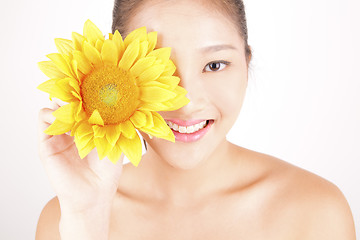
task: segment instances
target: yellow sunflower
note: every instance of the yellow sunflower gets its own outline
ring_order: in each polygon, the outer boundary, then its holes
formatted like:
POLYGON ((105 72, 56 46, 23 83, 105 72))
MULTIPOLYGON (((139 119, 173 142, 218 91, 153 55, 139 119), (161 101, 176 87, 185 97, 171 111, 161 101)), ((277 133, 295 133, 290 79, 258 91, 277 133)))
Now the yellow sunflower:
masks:
POLYGON ((72 40, 62 39, 55 39, 55 43, 59 53, 53 53, 46 56, 51 60, 39 62, 39 68, 51 79, 37 86, 39 89, 50 94, 50 99, 54 97, 69 103, 52 112, 56 119, 44 132, 49 135, 59 135, 71 131, 80 156, 82 159, 96 146, 100 160, 106 156, 115 164, 123 152, 135 167, 141 160, 142 151, 141 142, 136 129, 147 134, 175 142, 173 133, 164 120, 156 111, 170 111, 178 109, 190 102, 185 96, 187 91, 178 85, 181 79, 173 75, 176 68, 170 58, 171 48, 155 48, 158 33, 154 32, 147 33, 146 27, 139 28, 130 33, 124 40, 118 31, 105 38, 102 33, 91 21, 87 20, 84 26, 83 35, 73 32, 72 40))

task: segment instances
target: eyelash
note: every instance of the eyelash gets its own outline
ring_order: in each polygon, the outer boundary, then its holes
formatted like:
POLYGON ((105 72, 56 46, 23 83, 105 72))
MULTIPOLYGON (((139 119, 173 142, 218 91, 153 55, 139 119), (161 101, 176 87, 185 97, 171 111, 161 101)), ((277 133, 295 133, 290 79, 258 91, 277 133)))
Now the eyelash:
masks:
POLYGON ((226 66, 230 65, 231 63, 227 61, 220 60, 218 61, 213 61, 207 64, 203 70, 203 72, 215 72, 223 70, 226 66), (220 65, 220 66, 219 69, 214 71, 210 69, 211 64, 212 64, 216 63, 215 64, 219 63, 220 65), (221 65, 222 63, 223 65, 222 67, 221 65))

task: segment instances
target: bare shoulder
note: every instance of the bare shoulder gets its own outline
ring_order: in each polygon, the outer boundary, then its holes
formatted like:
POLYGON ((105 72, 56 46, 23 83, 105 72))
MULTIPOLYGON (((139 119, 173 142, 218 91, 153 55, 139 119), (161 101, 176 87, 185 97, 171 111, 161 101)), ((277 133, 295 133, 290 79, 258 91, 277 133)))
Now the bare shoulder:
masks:
POLYGON ((58 239, 60 240, 59 230, 59 226, 60 216, 61 214, 59 202, 57 197, 54 197, 45 205, 40 215, 37 226, 36 235, 35 239, 38 240, 46 240, 51 239, 55 240, 58 239))
POLYGON ((291 173, 290 181, 285 184, 284 193, 288 195, 291 200, 289 207, 298 208, 297 213, 304 216, 301 223, 304 227, 302 239, 338 239, 355 240, 355 228, 352 214, 348 203, 345 197, 341 191, 336 185, 321 177, 300 168, 290 165, 289 166, 289 173, 291 173))
POLYGON ((254 161, 253 165, 259 169, 262 181, 259 185, 262 190, 267 192, 267 201, 269 209, 272 209, 268 216, 274 216, 274 219, 268 219, 274 222, 278 221, 279 225, 285 226, 288 224, 294 225, 289 227, 292 233, 298 232, 297 237, 301 237, 301 239, 334 239, 355 240, 355 228, 352 214, 347 201, 343 194, 337 186, 325 179, 315 174, 293 165, 276 157, 246 149, 245 152, 252 161, 254 161), (296 225, 295 229, 291 228, 296 225))

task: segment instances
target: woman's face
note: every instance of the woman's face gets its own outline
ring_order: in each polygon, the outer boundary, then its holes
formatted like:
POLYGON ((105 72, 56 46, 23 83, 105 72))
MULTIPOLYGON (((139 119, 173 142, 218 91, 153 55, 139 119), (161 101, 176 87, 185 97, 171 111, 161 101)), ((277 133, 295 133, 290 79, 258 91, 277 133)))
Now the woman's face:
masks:
POLYGON ((139 27, 146 26, 148 31, 158 31, 158 43, 156 47, 172 47, 171 58, 177 67, 176 75, 180 77, 180 85, 188 91, 187 96, 191 102, 179 110, 166 112, 159 112, 165 120, 181 120, 185 121, 196 120, 214 120, 205 135, 195 141, 185 143, 186 133, 181 134, 183 138, 177 138, 175 143, 157 138, 150 139, 147 134, 141 134, 147 142, 149 151, 153 151, 164 161, 174 167, 182 169, 188 169, 193 168, 213 156, 225 146, 226 135, 236 120, 241 108, 247 87, 247 66, 243 41, 235 24, 232 23, 230 17, 224 15, 215 9, 193 0, 177 1, 148 0, 137 9, 136 13, 130 20, 126 30, 130 31, 139 27))

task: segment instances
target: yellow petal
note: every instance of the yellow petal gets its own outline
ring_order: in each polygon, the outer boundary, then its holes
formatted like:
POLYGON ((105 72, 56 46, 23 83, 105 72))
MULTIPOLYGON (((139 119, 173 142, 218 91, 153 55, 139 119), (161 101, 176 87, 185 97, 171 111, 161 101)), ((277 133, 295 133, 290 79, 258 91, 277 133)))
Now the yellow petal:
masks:
POLYGON ((83 120, 86 120, 84 119, 88 117, 87 116, 84 110, 83 109, 82 102, 78 101, 80 102, 75 102, 76 107, 77 109, 75 115, 75 119, 78 123, 79 122, 83 120))
POLYGON ((108 63, 112 65, 117 65, 118 61, 118 57, 117 48, 114 42, 113 41, 108 39, 109 40, 105 40, 101 52, 102 59, 104 63, 108 63))
POLYGON ((98 39, 96 42, 95 47, 98 51, 100 54, 104 41, 98 39))
POLYGON ((133 41, 138 40, 141 42, 146 41, 147 39, 147 34, 146 27, 142 27, 137 29, 128 34, 129 35, 125 38, 124 43, 127 48, 133 41))
POLYGON ((139 111, 135 111, 133 115, 130 117, 130 121, 133 123, 136 128, 140 128, 146 125, 146 116, 143 112, 139 111))
POLYGON ((140 98, 142 101, 149 102, 163 102, 173 98, 177 96, 176 95, 174 92, 158 87, 141 87, 140 90, 140 98))
POLYGON ((74 115, 74 104, 67 104, 63 106, 62 106, 52 113, 53 116, 57 119, 64 123, 68 123, 70 124, 74 123, 75 120, 74 115))
POLYGON ((165 88, 163 89, 171 90, 169 86, 165 84, 161 83, 157 81, 151 81, 147 82, 143 82, 139 85, 142 87, 156 87, 165 88))
POLYGON ((189 101, 190 100, 185 97, 187 93, 187 90, 184 88, 180 86, 176 86, 174 90, 173 91, 178 95, 173 99, 169 100, 169 102, 173 104, 178 101, 181 101, 185 103, 186 101, 186 105, 189 101))
POLYGON ((176 69, 176 67, 172 61, 170 60, 168 60, 165 65, 166 66, 164 72, 163 71, 162 76, 171 76, 175 73, 176 69))
POLYGON ((150 135, 150 136, 154 136, 158 138, 160 138, 173 142, 175 142, 175 137, 172 131, 164 133, 160 133, 158 132, 153 128, 148 128, 142 127, 144 128, 138 129, 141 131, 150 135))
POLYGON ((77 73, 79 77, 78 77, 77 81, 78 79, 79 83, 81 83, 85 76, 85 74, 84 74, 78 69, 77 73))
POLYGON ((83 148, 79 150, 78 150, 80 158, 82 159, 88 155, 91 151, 92 150, 95 148, 95 144, 93 139, 89 141, 87 145, 83 148))
POLYGON ((70 63, 66 61, 66 60, 65 56, 59 53, 50 53, 52 54, 48 54, 47 56, 55 65, 62 73, 70 77, 74 77, 73 76, 70 66, 70 63))
POLYGON ((56 119, 55 120, 44 132, 45 134, 52 135, 60 135, 65 133, 69 131, 70 131, 74 124, 72 123, 65 123, 60 121, 56 119))
POLYGON ((166 63, 170 58, 171 52, 171 48, 167 47, 165 48, 160 48, 153 51, 148 54, 149 57, 152 56, 156 57, 159 61, 160 59, 162 63, 166 63))
MULTIPOLYGON (((146 118, 145 126, 143 127, 150 128, 154 127, 154 122, 153 117, 151 113, 151 111, 143 110, 137 110, 137 111, 142 113, 145 114, 146 118)), ((137 128, 140 129, 140 128, 141 127, 137 128)))
POLYGON ((104 122, 98 110, 96 109, 95 109, 92 114, 88 121, 89 121, 90 124, 94 124, 102 126, 104 126, 104 122))
POLYGON ((71 62, 70 67, 71 65, 71 69, 74 74, 76 80, 77 79, 79 82, 81 78, 80 77, 78 70, 78 64, 76 60, 74 59, 72 59, 71 62))
POLYGON ((134 126, 131 121, 124 121, 126 122, 119 123, 119 130, 121 131, 122 135, 123 135, 127 138, 131 139, 135 137, 136 133, 137 134, 135 129, 134 126))
POLYGON ((94 142, 97 149, 98 155, 100 160, 102 160, 112 149, 113 148, 111 144, 110 145, 106 138, 94 138, 94 142))
MULTIPOLYGON (((155 102, 156 103, 150 103, 144 102, 144 104, 143 102, 139 108, 139 110, 156 111, 168 111, 169 107, 167 104, 163 103, 159 103, 155 102)), ((169 106, 172 107, 172 105, 169 106)))
POLYGON ((167 109, 166 111, 173 111, 178 109, 188 104, 190 101, 189 99, 182 95, 178 95, 176 98, 172 99, 169 101, 167 102, 171 103, 172 106, 167 109))
POLYGON ((86 39, 90 42, 92 46, 95 46, 97 40, 99 39, 103 41, 105 40, 103 35, 102 33, 96 25, 89 20, 87 20, 84 25, 83 34, 86 39))
POLYGON ((38 66, 43 73, 50 78, 62 78, 66 77, 66 75, 60 71, 52 61, 43 61, 38 63, 38 66))
POLYGON ((162 76, 157 79, 157 81, 163 84, 164 84, 168 85, 170 90, 174 90, 176 86, 180 83, 180 78, 176 76, 162 76))
POLYGON ((89 134, 93 134, 93 132, 92 125, 91 125, 86 121, 82 121, 76 130, 75 135, 76 137, 80 139, 84 136, 88 135, 89 134))
POLYGON ((55 40, 55 44, 59 53, 64 54, 69 56, 73 56, 72 55, 73 50, 74 52, 73 43, 71 40, 59 38, 56 38, 55 40))
POLYGON ((109 143, 114 146, 119 139, 121 132, 120 126, 116 125, 109 125, 107 129, 106 130, 106 137, 109 143))
POLYGON ((75 91, 71 91, 71 94, 76 98, 77 98, 78 101, 81 101, 82 97, 79 95, 81 94, 79 94, 75 91))
POLYGON ((57 98, 65 102, 70 102, 77 101, 76 97, 74 97, 74 95, 70 92, 66 92, 57 88, 57 90, 54 90, 50 95, 51 98, 57 98))
POLYGON ((138 129, 141 131, 156 137, 165 139, 171 141, 171 142, 175 142, 175 137, 172 131, 167 125, 165 127, 164 123, 157 117, 155 116, 153 117, 154 121, 154 127, 145 127, 138 129))
POLYGON ((176 86, 174 90, 173 91, 178 95, 185 96, 187 94, 187 90, 184 88, 180 86, 176 86))
POLYGON ((80 138, 77 135, 74 139, 74 141, 78 149, 82 149, 86 147, 89 143, 89 142, 94 140, 94 138, 93 134, 89 134, 85 135, 80 138))
POLYGON ((76 121, 74 125, 71 130, 70 135, 71 136, 75 136, 76 131, 80 125, 82 123, 77 121, 76 121))
POLYGON ((163 118, 159 113, 155 112, 151 112, 152 116, 153 116, 154 124, 154 128, 155 128, 160 132, 165 132, 163 133, 167 132, 171 131, 171 130, 163 118))
POLYGON ((137 77, 141 75, 142 73, 153 65, 156 59, 155 57, 147 57, 143 58, 139 59, 141 60, 136 61, 136 63, 131 67, 130 71, 134 77, 137 77))
POLYGON ((92 126, 94 133, 94 137, 101 138, 103 138, 105 136, 106 132, 106 127, 108 126, 101 127, 103 126, 94 125, 92 126))
POLYGON ((76 92, 76 93, 80 94, 80 87, 78 81, 74 80, 76 79, 70 78, 69 80, 69 84, 76 92))
POLYGON ((83 49, 85 55, 88 60, 95 65, 101 63, 101 58, 100 54, 96 48, 91 45, 87 42, 84 42, 83 49))
POLYGON ((151 81, 153 81, 160 77, 160 76, 163 72, 165 68, 165 66, 163 65, 153 65, 142 73, 140 75, 138 79, 140 84, 145 83, 151 81))
POLYGON ((51 79, 49 80, 48 80, 44 82, 37 86, 37 90, 38 89, 47 93, 51 94, 53 91, 54 85, 55 87, 56 81, 59 79, 51 79))
POLYGON ((121 156, 122 152, 120 146, 121 145, 116 144, 113 148, 109 153, 108 156, 109 160, 115 164, 117 163, 121 156))
POLYGON ((42 91, 46 92, 50 94, 50 99, 54 98, 52 97, 58 98, 63 101, 67 102, 76 101, 76 98, 72 95, 70 91, 66 89, 64 89, 64 84, 63 82, 67 80, 61 79, 51 79, 39 85, 37 88, 38 89, 42 91))
POLYGON ((138 39, 136 39, 127 47, 120 61, 119 62, 118 66, 126 71, 130 69, 137 57, 139 53, 140 44, 138 39))
POLYGON ((117 48, 118 59, 122 59, 121 58, 124 52, 125 48, 125 46, 121 35, 117 29, 114 34, 112 39, 115 44, 117 48))
POLYGON ((149 42, 145 41, 140 43, 140 47, 139 54, 137 59, 140 59, 146 56, 147 54, 148 47, 148 43, 149 42))
POLYGON ((154 50, 155 47, 157 42, 157 32, 151 32, 149 33, 148 34, 148 43, 149 41, 148 49, 148 53, 149 53, 154 50))
POLYGON ((151 135, 159 137, 167 134, 167 133, 172 130, 169 127, 162 118, 160 115, 160 117, 156 115, 158 113, 154 112, 151 112, 154 124, 154 126, 150 128, 151 127, 146 126, 140 129, 141 130, 143 131, 145 128, 151 135))
POLYGON ((146 126, 144 127, 151 128, 154 126, 153 115, 152 116, 151 111, 145 111, 141 110, 141 112, 143 112, 146 116, 146 126))
POLYGON ((85 39, 82 35, 78 34, 80 33, 73 32, 72 34, 73 46, 76 50, 82 51, 82 45, 85 39))
POLYGON ((123 135, 120 136, 120 146, 121 150, 129 160, 135 167, 137 167, 141 159, 142 153, 142 148, 141 141, 137 133, 136 135, 133 139, 129 139, 127 138, 123 135))
POLYGON ((171 131, 169 131, 167 135, 164 135, 159 138, 163 138, 164 139, 172 142, 175 143, 175 136, 173 132, 171 131))
POLYGON ((92 66, 90 62, 85 56, 82 52, 78 51, 75 51, 73 54, 73 58, 77 61, 78 65, 77 65, 79 70, 84 74, 86 75, 92 70, 92 66))
POLYGON ((70 84, 71 79, 72 80, 74 81, 74 79, 70 78, 65 78, 61 79, 58 79, 56 82, 56 86, 57 86, 63 90, 64 91, 68 93, 72 93, 70 92, 73 91, 73 89, 70 84))

